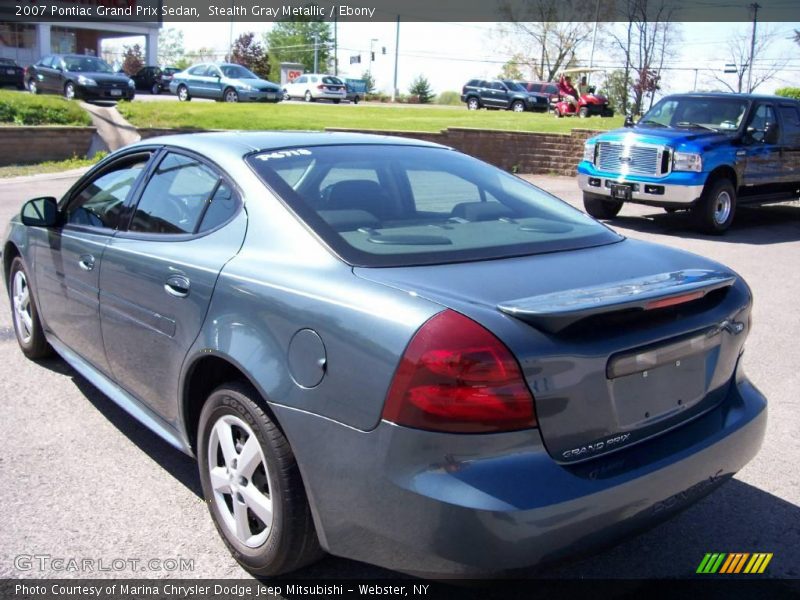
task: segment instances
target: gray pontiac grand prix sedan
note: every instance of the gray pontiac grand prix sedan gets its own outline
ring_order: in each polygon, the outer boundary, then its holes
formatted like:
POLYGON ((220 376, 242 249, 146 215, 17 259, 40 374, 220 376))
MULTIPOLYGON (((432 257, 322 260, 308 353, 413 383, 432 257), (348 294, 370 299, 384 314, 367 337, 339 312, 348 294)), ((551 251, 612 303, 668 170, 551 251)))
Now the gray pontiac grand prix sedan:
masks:
POLYGON ((725 266, 679 250, 625 238, 531 184, 452 149, 413 140, 350 134, 296 133, 213 133, 156 138, 132 145, 107 157, 80 179, 64 197, 31 199, 12 222, 2 250, 18 345, 33 360, 54 351, 129 413, 177 448, 197 457, 205 500, 221 537, 244 568, 259 576, 278 575, 310 564, 325 552, 410 573, 432 576, 486 576, 563 557, 654 524, 696 501, 728 479, 758 452, 766 426, 766 401, 739 366, 751 321, 751 294, 744 280, 725 266))

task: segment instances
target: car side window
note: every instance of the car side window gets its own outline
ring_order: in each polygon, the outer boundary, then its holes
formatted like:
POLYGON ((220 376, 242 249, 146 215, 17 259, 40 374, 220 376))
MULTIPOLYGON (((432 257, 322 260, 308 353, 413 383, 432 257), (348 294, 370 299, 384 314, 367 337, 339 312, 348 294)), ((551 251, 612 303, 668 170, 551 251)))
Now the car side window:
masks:
POLYGON ((209 202, 206 210, 198 229, 199 232, 209 231, 223 224, 236 213, 238 206, 238 198, 235 191, 226 182, 221 181, 209 202))
POLYGON ((301 76, 294 81, 294 83, 300 83, 298 84, 306 83, 307 79, 306 76, 301 76))
POLYGON ((124 209, 126 199, 149 160, 149 156, 138 156, 130 161, 123 162, 118 168, 104 172, 98 177, 82 188, 80 192, 69 201, 64 212, 64 225, 72 225, 93 227, 109 229, 116 229, 124 209))
POLYGON ((191 157, 169 152, 154 171, 141 196, 129 226, 130 231, 145 233, 166 234, 185 234, 194 233, 207 204, 216 190, 220 176, 208 166, 191 157))
POLYGON ((779 137, 778 125, 774 109, 770 104, 761 104, 756 109, 747 128, 747 132, 755 142, 770 144, 776 143, 779 137))
POLYGON ((206 70, 206 65, 198 65, 188 70, 188 74, 195 76, 201 76, 205 74, 206 70))
POLYGON ((779 108, 785 130, 785 134, 792 140, 792 143, 797 143, 800 138, 800 111, 797 106, 791 105, 781 105, 779 108))

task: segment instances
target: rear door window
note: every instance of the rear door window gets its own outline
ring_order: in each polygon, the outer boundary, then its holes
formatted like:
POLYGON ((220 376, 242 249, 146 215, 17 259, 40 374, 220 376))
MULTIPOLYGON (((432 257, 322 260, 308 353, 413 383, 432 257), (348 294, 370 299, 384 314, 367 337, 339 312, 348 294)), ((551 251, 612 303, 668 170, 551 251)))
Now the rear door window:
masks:
POLYGON ((138 203, 128 229, 134 232, 164 234, 190 234, 195 232, 207 206, 217 190, 220 176, 208 166, 191 157, 175 153, 168 153, 162 160, 151 176, 138 203))

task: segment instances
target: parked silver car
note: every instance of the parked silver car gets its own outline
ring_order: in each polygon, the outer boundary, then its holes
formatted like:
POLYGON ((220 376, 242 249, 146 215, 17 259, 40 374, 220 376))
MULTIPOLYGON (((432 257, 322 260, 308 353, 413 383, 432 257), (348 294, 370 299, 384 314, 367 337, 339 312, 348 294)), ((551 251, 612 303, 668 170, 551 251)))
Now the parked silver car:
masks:
POLYGON ((751 292, 739 275, 706 258, 622 236, 519 178, 448 148, 412 140, 351 134, 235 132, 175 136, 146 140, 113 153, 82 177, 62 199, 34 198, 13 221, 2 249, 18 345, 33 360, 55 351, 115 402, 175 447, 197 457, 205 500, 219 532, 236 560, 256 575, 277 575, 307 564, 328 553, 424 575, 476 575, 523 567, 587 549, 666 518, 718 487, 757 454, 766 428, 766 401, 741 370, 740 361, 751 320, 751 292))
POLYGON ((169 84, 170 93, 177 95, 180 101, 189 101, 194 97, 211 99, 228 102, 245 102, 249 101, 278 102, 282 100, 281 87, 259 77, 241 65, 226 63, 203 63, 191 67, 184 71, 174 74, 169 84))

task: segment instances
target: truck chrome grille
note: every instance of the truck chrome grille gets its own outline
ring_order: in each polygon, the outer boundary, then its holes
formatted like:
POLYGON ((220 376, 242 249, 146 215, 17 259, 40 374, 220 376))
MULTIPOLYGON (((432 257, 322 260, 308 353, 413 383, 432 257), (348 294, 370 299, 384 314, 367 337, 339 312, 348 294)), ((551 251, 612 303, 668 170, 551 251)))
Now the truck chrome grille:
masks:
POLYGON ((631 145, 608 142, 600 142, 598 146, 597 167, 602 170, 623 174, 654 176, 662 176, 670 169, 663 170, 664 162, 669 166, 669 161, 663 160, 663 156, 668 150, 655 146, 631 145))

